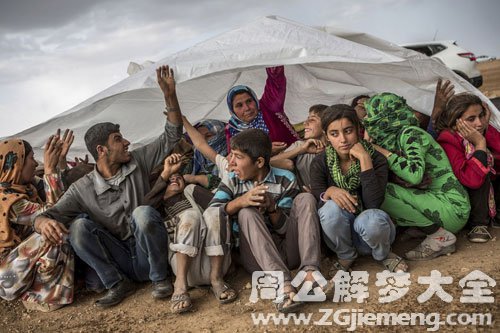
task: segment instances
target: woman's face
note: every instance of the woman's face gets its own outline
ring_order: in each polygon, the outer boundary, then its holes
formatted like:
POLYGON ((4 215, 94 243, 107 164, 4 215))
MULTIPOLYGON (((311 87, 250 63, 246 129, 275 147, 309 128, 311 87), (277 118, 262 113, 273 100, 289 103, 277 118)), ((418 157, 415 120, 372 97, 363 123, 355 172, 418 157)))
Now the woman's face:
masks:
POLYGON ((477 104, 469 106, 459 119, 463 120, 465 122, 482 134, 483 134, 489 124, 486 124, 485 116, 486 114, 482 106, 482 105, 477 104))
POLYGON ((27 184, 33 181, 34 179, 35 174, 35 170, 38 165, 38 164, 34 158, 34 154, 32 150, 26 157, 25 160, 23 168, 21 174, 21 184, 27 184))
POLYGON ((327 128, 327 138, 328 140, 339 156, 348 156, 349 152, 353 145, 359 141, 358 132, 355 126, 349 119, 345 118, 341 118, 330 123, 327 128))
POLYGON ((241 93, 234 96, 232 104, 233 104, 233 111, 239 119, 246 123, 250 123, 258 114, 257 104, 250 94, 245 92, 246 93, 241 93))

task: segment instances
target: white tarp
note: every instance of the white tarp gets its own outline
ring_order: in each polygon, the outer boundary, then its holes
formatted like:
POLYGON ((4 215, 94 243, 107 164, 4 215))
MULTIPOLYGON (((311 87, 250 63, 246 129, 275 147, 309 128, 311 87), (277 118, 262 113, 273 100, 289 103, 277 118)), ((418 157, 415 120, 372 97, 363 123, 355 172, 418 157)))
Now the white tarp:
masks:
MULTIPOLYGON (((237 29, 227 32, 174 54, 146 67, 114 85, 65 112, 43 123, 15 135, 29 141, 41 157, 40 151, 49 135, 59 129, 70 128, 74 130, 75 139, 70 156, 81 155, 87 153, 83 139, 85 131, 93 124, 108 121, 121 124, 121 133, 136 146, 150 142, 162 132, 165 120, 163 96, 156 82, 155 67, 165 64, 173 66, 176 77, 178 94, 182 111, 192 122, 205 118, 213 118, 227 121, 229 114, 226 103, 226 93, 233 85, 242 84, 250 86, 261 96, 266 78, 265 67, 284 64, 287 78, 287 93, 285 109, 292 123, 303 121, 307 116, 308 107, 313 104, 321 103, 325 104, 348 103, 358 94, 371 94, 388 91, 404 96, 413 108, 427 114, 432 110, 435 85, 439 77, 450 79, 455 86, 455 92, 470 91, 487 100, 479 91, 436 60, 364 33, 357 33, 330 28, 314 28, 274 16, 261 18, 237 29)), ((500 113, 490 102, 493 111, 492 122, 495 127, 500 128, 500 113)))

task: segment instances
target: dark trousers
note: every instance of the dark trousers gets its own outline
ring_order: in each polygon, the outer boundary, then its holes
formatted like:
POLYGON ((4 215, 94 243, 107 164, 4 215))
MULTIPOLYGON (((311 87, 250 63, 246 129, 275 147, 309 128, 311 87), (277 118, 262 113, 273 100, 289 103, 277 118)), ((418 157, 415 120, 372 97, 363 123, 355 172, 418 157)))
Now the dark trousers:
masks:
POLYGON ((108 290, 125 277, 138 281, 160 281, 166 279, 169 273, 168 258, 168 236, 160 215, 156 210, 148 206, 139 206, 132 212, 131 227, 134 235, 125 240, 121 240, 117 238, 101 225, 85 217, 78 218, 70 225, 70 242, 77 255, 95 271, 108 290))
POLYGON ((488 200, 489 199, 490 187, 493 186, 495 196, 495 200, 497 208, 498 213, 500 210, 500 177, 496 177, 498 178, 492 181, 490 178, 487 178, 481 187, 477 189, 466 188, 468 192, 471 206, 471 210, 467 226, 471 229, 476 226, 485 226, 489 224, 490 220, 488 200))

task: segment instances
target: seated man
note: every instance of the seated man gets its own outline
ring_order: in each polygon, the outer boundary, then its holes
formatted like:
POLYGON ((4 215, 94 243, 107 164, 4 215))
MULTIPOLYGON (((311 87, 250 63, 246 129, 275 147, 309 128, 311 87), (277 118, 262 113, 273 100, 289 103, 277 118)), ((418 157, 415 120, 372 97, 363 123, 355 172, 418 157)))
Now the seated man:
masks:
POLYGON ((281 271, 284 275, 284 299, 278 303, 278 310, 282 312, 293 312, 300 303, 292 301, 297 290, 292 286, 290 269, 298 268, 306 273, 306 281, 314 282, 313 272, 319 270, 320 260, 320 230, 316 207, 316 202, 311 193, 300 193, 293 173, 285 170, 269 167, 272 143, 264 131, 256 129, 249 129, 237 134, 231 141, 231 156, 229 160, 229 167, 231 171, 226 179, 222 181, 209 207, 203 215, 207 225, 217 224, 226 225, 229 216, 237 218, 240 234, 240 250, 244 267, 250 272, 257 271, 281 271))
POLYGON ((129 153, 128 148, 130 142, 123 138, 120 132, 119 125, 110 123, 99 123, 92 126, 85 134, 85 142, 89 151, 96 161, 96 169, 74 183, 54 206, 39 216, 35 222, 35 230, 41 230, 44 237, 56 243, 61 243, 65 229, 61 223, 70 224, 69 235, 70 242, 76 254, 95 271, 108 291, 105 296, 95 302, 98 307, 109 307, 117 304, 135 291, 135 286, 130 280, 144 281, 149 280, 153 281, 153 298, 164 298, 170 296, 173 288, 168 278, 168 263, 166 255, 168 237, 159 213, 150 207, 140 206, 146 193, 150 190, 148 176, 155 165, 159 164, 181 138, 182 132, 182 120, 175 90, 173 72, 167 65, 157 69, 158 82, 164 94, 167 108, 167 121, 164 133, 154 141, 129 153), (50 224, 52 228, 43 228, 44 224, 50 224))
MULTIPOLYGON (((190 185, 185 188, 185 182, 179 171, 182 165, 181 154, 173 154, 165 159, 164 168, 153 188, 146 196, 145 205, 151 205, 162 213, 169 237, 169 245, 168 258, 176 277, 171 303, 171 309, 173 313, 182 313, 190 310, 192 306, 191 299, 187 291, 189 286, 212 284, 214 290, 220 289, 218 284, 224 284, 223 277, 229 267, 231 259, 230 252, 230 233, 225 233, 226 239, 224 240, 217 225, 206 225, 202 217, 203 211, 199 203, 206 201, 206 197, 213 198, 213 193, 199 185, 190 185), (220 246, 224 248, 223 255, 209 255, 210 251, 206 251, 203 246, 220 246), (213 240, 213 234, 218 236, 213 240)), ((236 299, 237 295, 235 291, 226 290, 225 294, 218 300, 222 303, 228 303, 236 299)))
POLYGON ((308 117, 304 124, 304 140, 299 140, 292 144, 283 152, 271 158, 271 165, 279 167, 285 167, 286 163, 277 164, 278 161, 288 160, 290 165, 290 170, 295 170, 300 187, 307 191, 310 189, 310 168, 312 161, 318 153, 320 153, 324 151, 327 140, 322 128, 322 119, 327 107, 327 105, 317 104, 310 107, 308 117))

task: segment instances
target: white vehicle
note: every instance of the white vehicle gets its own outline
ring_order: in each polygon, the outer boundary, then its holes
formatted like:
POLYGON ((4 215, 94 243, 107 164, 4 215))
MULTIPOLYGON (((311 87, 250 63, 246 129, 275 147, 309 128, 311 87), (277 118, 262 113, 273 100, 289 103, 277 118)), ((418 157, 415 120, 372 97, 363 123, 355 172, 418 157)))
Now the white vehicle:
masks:
POLYGON ((484 55, 480 55, 482 56, 477 56, 476 58, 476 62, 481 62, 492 61, 496 60, 496 57, 492 56, 484 55))
POLYGON ((401 45, 404 47, 424 54, 430 57, 437 58, 449 68, 462 77, 467 80, 476 87, 480 87, 482 85, 483 81, 482 75, 476 67, 476 57, 473 53, 462 48, 457 45, 456 41, 433 41, 431 42, 426 42, 401 45))

